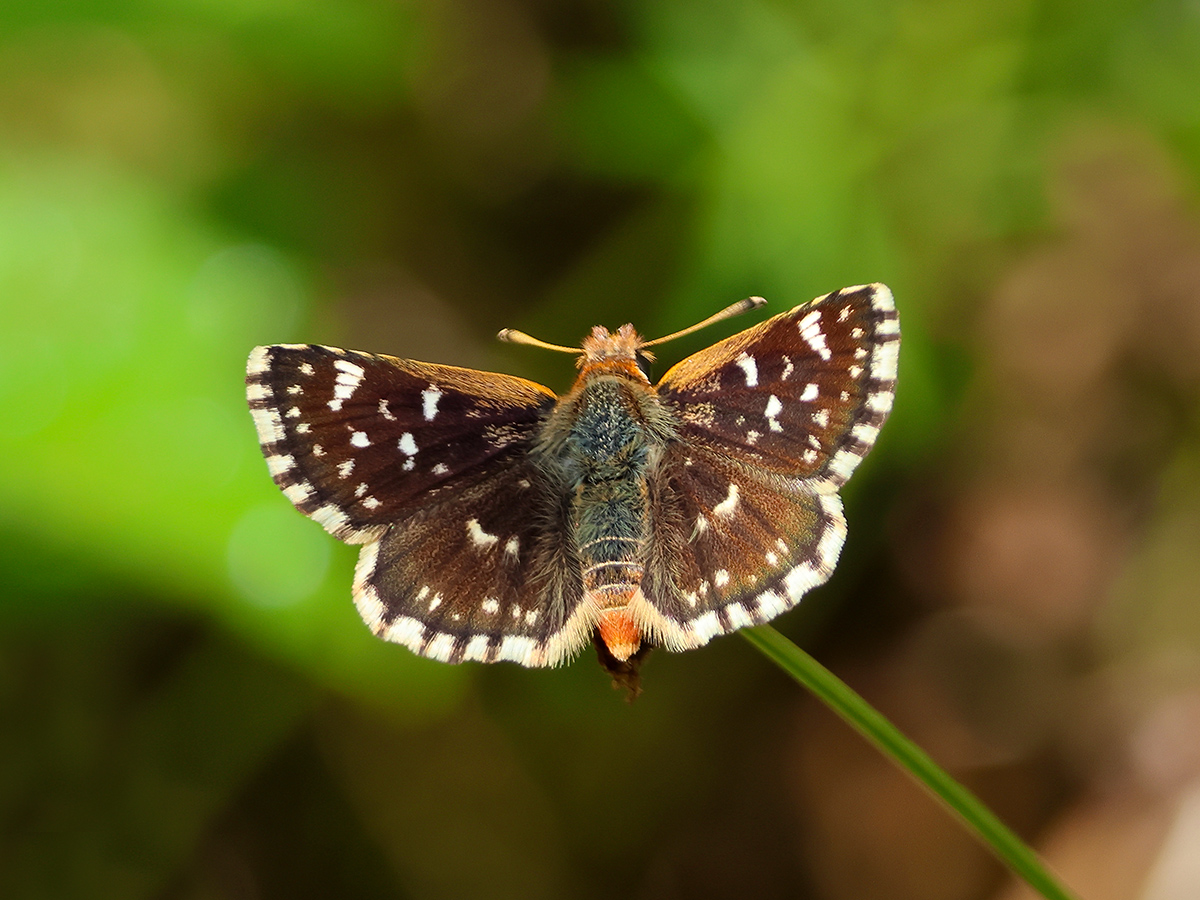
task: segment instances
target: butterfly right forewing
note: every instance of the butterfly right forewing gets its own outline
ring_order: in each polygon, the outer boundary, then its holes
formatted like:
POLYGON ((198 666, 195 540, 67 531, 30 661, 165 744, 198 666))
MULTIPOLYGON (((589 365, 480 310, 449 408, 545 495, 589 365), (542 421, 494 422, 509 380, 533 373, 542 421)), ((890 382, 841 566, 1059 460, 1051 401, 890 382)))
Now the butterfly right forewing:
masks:
POLYGON ((891 293, 885 285, 877 284, 839 290, 785 312, 689 357, 668 371, 658 385, 658 395, 676 411, 684 440, 783 474, 825 478, 836 486, 845 482, 872 445, 890 410, 896 385, 899 325, 891 293))

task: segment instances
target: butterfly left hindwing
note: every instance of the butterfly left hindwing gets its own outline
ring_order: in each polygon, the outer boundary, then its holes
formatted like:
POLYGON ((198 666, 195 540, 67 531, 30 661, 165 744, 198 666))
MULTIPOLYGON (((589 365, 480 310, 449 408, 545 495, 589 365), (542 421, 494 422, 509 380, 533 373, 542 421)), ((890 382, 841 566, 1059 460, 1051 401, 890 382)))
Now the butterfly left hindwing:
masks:
POLYGON ((448 662, 512 660, 527 666, 553 665, 574 654, 590 637, 590 627, 574 614, 582 597, 580 569, 569 543, 569 529, 561 499, 528 460, 500 460, 483 465, 475 478, 454 483, 454 490, 429 497, 424 508, 393 525, 378 541, 363 548, 356 571, 353 596, 364 619, 378 636, 405 645, 421 655, 448 662))

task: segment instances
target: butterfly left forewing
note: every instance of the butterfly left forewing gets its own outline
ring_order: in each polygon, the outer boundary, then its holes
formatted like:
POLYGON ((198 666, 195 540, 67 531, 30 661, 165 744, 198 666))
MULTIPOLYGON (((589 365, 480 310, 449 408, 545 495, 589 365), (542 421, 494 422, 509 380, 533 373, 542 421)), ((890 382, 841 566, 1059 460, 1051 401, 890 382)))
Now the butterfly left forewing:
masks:
POLYGON ((522 458, 556 395, 547 389, 524 379, 316 345, 279 345, 254 348, 247 365, 247 395, 269 469, 278 486, 298 509, 350 544, 375 540, 385 527, 425 505, 431 491, 446 490, 490 460, 522 458))

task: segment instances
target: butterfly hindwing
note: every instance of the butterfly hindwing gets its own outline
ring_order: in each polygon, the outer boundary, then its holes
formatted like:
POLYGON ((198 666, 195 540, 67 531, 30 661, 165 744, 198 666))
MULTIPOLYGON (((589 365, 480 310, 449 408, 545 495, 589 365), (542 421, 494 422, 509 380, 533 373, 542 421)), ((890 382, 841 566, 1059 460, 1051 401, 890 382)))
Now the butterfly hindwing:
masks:
POLYGON ((654 510, 653 556, 649 559, 641 590, 661 618, 650 630, 662 644, 681 649, 702 645, 715 635, 766 621, 794 606, 805 592, 829 579, 847 534, 841 502, 834 490, 817 490, 809 481, 742 464, 701 448, 676 445, 669 450, 651 494, 654 510))
POLYGON ((844 483, 872 445, 891 408, 896 382, 899 327, 891 292, 878 284, 843 289, 792 309, 694 354, 668 371, 658 384, 658 393, 679 418, 684 440, 785 475, 823 478, 836 486, 844 483))
POLYGON ((590 639, 590 628, 573 614, 582 596, 580 568, 570 547, 565 504, 530 461, 495 460, 481 466, 477 476, 440 496, 431 495, 422 510, 393 525, 379 540, 362 548, 353 591, 359 611, 376 634, 426 656, 448 662, 511 660, 529 666, 552 665, 573 654, 590 639))
POLYGON ((247 392, 263 452, 274 480, 296 507, 349 544, 373 541, 387 526, 427 503, 431 495, 490 460, 521 458, 546 411, 557 399, 548 389, 519 378, 313 345, 281 345, 256 348, 250 355, 247 370, 247 392))

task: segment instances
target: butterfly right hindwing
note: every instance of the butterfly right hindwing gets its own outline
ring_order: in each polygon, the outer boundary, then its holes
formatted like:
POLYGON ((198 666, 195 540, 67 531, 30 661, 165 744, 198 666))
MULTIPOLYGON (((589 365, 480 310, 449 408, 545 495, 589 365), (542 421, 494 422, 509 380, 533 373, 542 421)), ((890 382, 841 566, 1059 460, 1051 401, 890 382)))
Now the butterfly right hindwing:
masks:
POLYGON ((647 601, 662 618, 650 629, 660 643, 680 649, 700 646, 716 635, 767 621, 795 605, 805 592, 829 579, 847 534, 840 499, 834 491, 819 491, 804 480, 741 464, 700 448, 680 444, 670 448, 651 487, 654 531, 642 589, 647 601))

